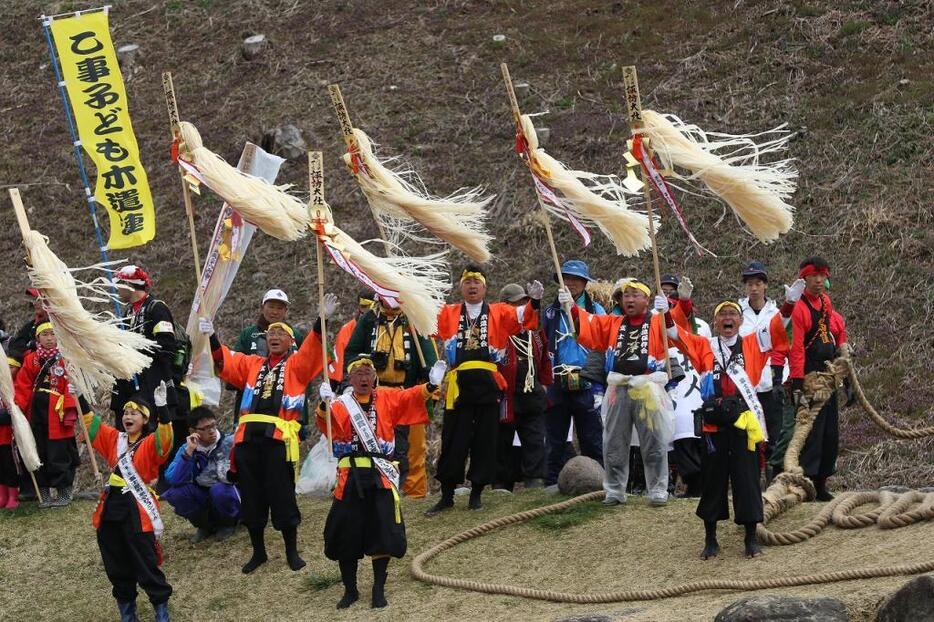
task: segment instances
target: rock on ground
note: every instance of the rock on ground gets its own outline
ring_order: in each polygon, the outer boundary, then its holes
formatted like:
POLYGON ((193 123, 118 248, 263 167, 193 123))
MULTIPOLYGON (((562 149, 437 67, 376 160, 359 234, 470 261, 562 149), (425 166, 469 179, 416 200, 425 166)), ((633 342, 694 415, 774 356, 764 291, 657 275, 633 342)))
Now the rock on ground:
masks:
POLYGON ((908 582, 884 601, 879 610, 877 616, 878 622, 892 622, 934 620, 934 575, 929 574, 920 576, 908 582))
POLYGON ((715 622, 778 622, 782 621, 795 622, 848 622, 848 617, 845 606, 841 601, 831 598, 807 598, 763 595, 745 598, 735 602, 719 612, 715 618, 715 622))
POLYGON ((604 469, 599 463, 591 458, 583 456, 576 456, 567 462, 558 475, 558 487, 561 493, 567 495, 578 495, 603 489, 604 469))

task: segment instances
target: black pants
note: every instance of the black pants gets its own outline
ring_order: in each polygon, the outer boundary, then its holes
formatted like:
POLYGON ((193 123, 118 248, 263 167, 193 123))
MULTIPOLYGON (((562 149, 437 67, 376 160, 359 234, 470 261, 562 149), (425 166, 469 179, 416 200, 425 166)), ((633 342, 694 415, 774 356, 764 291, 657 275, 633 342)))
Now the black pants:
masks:
POLYGON ((496 472, 496 456, 499 421, 499 403, 465 404, 459 403, 455 409, 445 410, 442 427, 442 444, 437 466, 436 479, 444 485, 457 486, 464 481, 466 463, 469 455, 471 465, 466 476, 474 486, 482 486, 494 483, 496 472))
POLYGON ((297 506, 295 492, 294 468, 292 464, 286 461, 286 448, 283 442, 269 438, 256 438, 236 444, 234 448, 234 454, 237 476, 237 484, 241 497, 241 522, 249 528, 264 528, 271 512, 273 527, 278 530, 297 526, 301 521, 301 515, 297 506))
POLYGON ((706 522, 712 522, 729 519, 728 500, 728 486, 732 486, 734 517, 734 522, 738 524, 758 523, 763 521, 763 505, 760 486, 758 452, 747 449, 747 435, 745 431, 730 426, 715 433, 704 433, 705 446, 702 462, 702 494, 695 514, 706 522))
POLYGON ((603 425, 599 409, 593 407, 594 395, 592 388, 579 391, 568 391, 553 385, 548 390, 549 404, 546 411, 547 440, 548 450, 546 483, 551 484, 556 483, 559 473, 569 458, 567 450, 568 433, 572 420, 576 431, 581 455, 589 457, 603 465, 603 425))
POLYGON ((766 429, 768 440, 765 450, 766 459, 769 460, 779 442, 781 436, 783 424, 783 409, 784 401, 782 393, 776 393, 771 391, 757 393, 758 399, 763 409, 765 417, 766 429))
POLYGON ((324 528, 325 556, 332 560, 359 559, 366 555, 390 555, 397 558, 404 557, 407 547, 405 527, 400 515, 396 522, 395 504, 392 491, 381 487, 377 469, 358 467, 351 470, 343 490, 343 498, 333 500, 324 528))
POLYGON ((158 566, 155 537, 152 532, 138 532, 131 521, 102 521, 97 532, 97 539, 106 573, 113 586, 112 594, 117 601, 126 602, 135 601, 137 594, 137 583, 145 592, 154 606, 167 602, 173 591, 165 576, 158 566))
POLYGON ((704 446, 703 439, 688 437, 674 441, 669 461, 676 468, 687 488, 687 493, 691 495, 699 494, 701 485, 702 461, 702 453, 704 446))
POLYGON ((0 485, 16 488, 19 487, 19 481, 20 477, 14 460, 12 445, 0 445, 0 485))
POLYGON ((546 463, 545 438, 546 434, 544 410, 544 390, 537 386, 531 393, 514 393, 514 423, 499 423, 499 436, 497 456, 497 483, 511 490, 514 482, 521 478, 527 479, 544 479, 546 475, 546 463), (522 447, 513 447, 513 440, 517 433, 522 447))
POLYGON ((405 425, 398 425, 394 427, 395 435, 395 446, 393 456, 393 460, 398 463, 399 477, 400 486, 405 483, 409 470, 409 462, 408 458, 409 444, 408 436, 409 434, 409 426, 405 425))
POLYGON ((36 439, 38 454, 43 465, 35 472, 37 484, 41 487, 48 487, 61 488, 73 485, 76 469, 80 462, 76 441, 74 437, 70 438, 53 440, 47 439, 41 439, 37 435, 36 439))
POLYGON ((839 416, 836 392, 825 404, 815 419, 800 455, 800 464, 806 476, 813 480, 829 477, 835 473, 836 463, 839 447, 839 416))

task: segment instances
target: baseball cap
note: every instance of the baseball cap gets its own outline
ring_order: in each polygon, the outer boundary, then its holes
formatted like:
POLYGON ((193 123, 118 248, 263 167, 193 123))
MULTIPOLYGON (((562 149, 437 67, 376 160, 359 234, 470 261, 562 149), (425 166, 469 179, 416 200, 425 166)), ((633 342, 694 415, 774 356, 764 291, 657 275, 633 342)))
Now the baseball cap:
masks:
POLYGON ((503 302, 516 302, 528 296, 524 288, 520 285, 516 283, 509 283, 500 290, 499 299, 503 302))
POLYGON ((668 284, 676 286, 680 285, 680 279, 678 276, 668 273, 670 274, 663 274, 660 279, 660 285, 668 284))
POLYGON ((280 289, 271 289, 266 292, 262 300, 262 304, 264 304, 268 301, 273 300, 284 302, 285 304, 289 304, 289 300, 288 297, 284 291, 280 289))
POLYGON ((765 281, 768 281, 768 275, 764 264, 759 261, 751 261, 742 273, 742 280, 744 281, 749 278, 755 277, 760 278, 765 281))

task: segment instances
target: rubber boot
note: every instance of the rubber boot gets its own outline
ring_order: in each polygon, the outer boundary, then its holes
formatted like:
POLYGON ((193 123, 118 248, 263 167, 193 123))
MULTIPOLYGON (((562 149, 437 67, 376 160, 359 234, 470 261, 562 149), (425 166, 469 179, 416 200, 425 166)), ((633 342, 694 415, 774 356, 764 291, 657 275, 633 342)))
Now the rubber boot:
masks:
POLYGON ((155 617, 155 622, 170 622, 170 618, 168 605, 167 601, 162 603, 153 605, 155 617))
POLYGON ((357 575, 358 559, 341 559, 339 563, 341 578, 344 588, 344 593, 337 605, 337 609, 345 609, 358 600, 359 596, 357 585, 357 575))
POLYGON ((120 614, 120 622, 138 622, 137 607, 135 601, 123 602, 118 601, 118 607, 120 614))
POLYGON ((701 559, 706 560, 719 554, 720 548, 716 537, 717 525, 716 521, 705 521, 705 546, 701 554, 701 559))
POLYGON ((454 485, 442 484, 441 499, 423 514, 427 517, 431 517, 436 515, 445 510, 452 508, 454 504, 454 485))
POLYGON ((57 499, 51 505, 55 507, 65 507, 69 505, 73 499, 73 486, 64 486, 66 487, 57 488, 57 499))
POLYGON ((306 566, 306 562, 300 557, 297 548, 297 528, 294 526, 282 529, 282 534, 285 546, 286 558, 288 564, 291 570, 297 571, 306 566))
POLYGON ((0 508, 4 508, 6 506, 8 499, 8 493, 9 487, 5 485, 0 485, 0 508))
POLYGON ((473 510, 477 510, 482 509, 482 500, 481 498, 483 486, 472 486, 468 504, 468 509, 473 510))
POLYGON ((372 562, 374 581, 372 589, 372 593, 371 608, 382 608, 387 607, 388 603, 385 597, 385 583, 387 578, 388 572, 389 557, 382 557, 380 558, 374 558, 372 562))
POLYGON ((815 501, 828 502, 833 500, 834 496, 827 490, 826 486, 827 478, 818 478, 815 483, 816 493, 815 501))
POLYGON ((756 523, 744 523, 745 533, 744 543, 745 545, 745 557, 751 559, 762 555, 762 551, 758 543, 756 533, 756 523))
POLYGON ((8 487, 7 492, 7 501, 4 508, 8 510, 14 510, 19 507, 19 487, 8 487))
POLYGON ((252 527, 248 529, 253 551, 252 556, 248 562, 242 567, 242 573, 247 574, 252 572, 261 565, 266 562, 268 558, 266 553, 264 541, 264 527, 252 527))
POLYGON ((47 487, 40 487, 39 490, 40 496, 38 500, 38 506, 41 508, 46 508, 51 507, 53 502, 51 496, 51 489, 47 487))

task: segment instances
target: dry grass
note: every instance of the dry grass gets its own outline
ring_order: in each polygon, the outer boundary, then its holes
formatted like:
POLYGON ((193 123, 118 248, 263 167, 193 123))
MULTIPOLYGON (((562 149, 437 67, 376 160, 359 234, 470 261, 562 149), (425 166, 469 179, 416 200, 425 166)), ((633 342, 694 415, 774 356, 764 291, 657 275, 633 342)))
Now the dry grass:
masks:
MULTIPOLYGON (((415 582, 406 572, 411 555, 448 536, 489 519, 554 501, 542 492, 512 496, 488 494, 484 511, 470 513, 462 508, 430 520, 420 516, 428 501, 404 500, 409 538, 409 556, 390 565, 389 610, 372 614, 365 602, 340 615, 333 608, 341 593, 336 565, 322 557, 321 529, 329 501, 302 497, 303 523, 299 533, 308 567, 297 574, 287 570, 277 533, 266 532, 271 561, 249 578, 238 572, 248 553, 248 538, 242 529, 227 543, 188 544, 191 526, 173 516, 167 517, 165 572, 176 590, 170 605, 176 619, 352 620, 362 617, 375 620, 553 620, 573 613, 598 612, 636 620, 710 619, 715 612, 743 595, 735 592, 715 592, 658 601, 583 606, 551 603, 439 588, 415 582)), ((693 513, 693 502, 679 500, 662 509, 651 509, 639 501, 614 510, 595 505, 583 511, 584 519, 555 529, 532 524, 514 526, 453 549, 428 567, 430 571, 461 577, 580 592, 655 587, 707 577, 755 578, 822 572, 838 568, 863 567, 924 560, 931 552, 917 545, 934 537, 934 523, 885 532, 872 529, 845 531, 832 528, 805 544, 767 549, 765 557, 749 562, 741 557, 741 531, 730 523, 721 528, 722 557, 707 563, 697 559, 703 529, 693 513)), ((29 504, 14 515, 0 514, 0 582, 12 588, 0 591, 0 618, 14 620, 113 620, 115 612, 90 523, 91 502, 77 502, 68 509, 37 511, 29 504)), ((782 594, 832 596, 845 602, 854 620, 868 620, 878 601, 908 579, 900 577, 769 591, 782 594)), ((819 508, 814 504, 793 509, 776 524, 787 527, 802 523, 819 508)), ((360 589, 366 594, 371 581, 370 569, 361 564, 360 589)), ((141 608, 148 608, 141 594, 141 608)))

